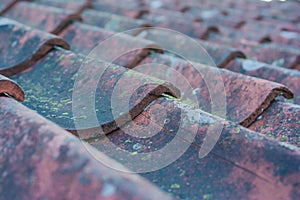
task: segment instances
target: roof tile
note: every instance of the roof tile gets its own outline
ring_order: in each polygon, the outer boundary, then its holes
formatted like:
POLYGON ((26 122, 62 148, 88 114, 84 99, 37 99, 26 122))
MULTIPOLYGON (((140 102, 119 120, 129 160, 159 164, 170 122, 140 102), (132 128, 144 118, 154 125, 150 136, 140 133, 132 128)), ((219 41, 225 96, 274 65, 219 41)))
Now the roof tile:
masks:
POLYGON ((286 142, 293 145, 300 147, 300 106, 292 104, 275 101, 271 105, 258 119, 258 120, 249 127, 249 129, 259 132, 277 140, 281 142, 286 142))
POLYGON ((22 88, 15 82, 0 74, 0 93, 1 95, 6 94, 14 98, 19 101, 24 101, 25 97, 25 94, 22 88))
POLYGON ((72 199, 77 198, 102 199, 171 199, 165 193, 140 177, 136 175, 123 173, 116 170, 114 168, 126 170, 124 167, 112 160, 102 153, 94 151, 93 155, 87 152, 86 148, 92 148, 88 144, 84 143, 60 128, 19 103, 7 97, 0 97, 0 125, 1 129, 0 134, 1 138, 0 142, 1 156, 0 162, 1 166, 0 172, 2 176, 1 180, 0 199, 20 199, 24 198, 33 199, 39 199, 43 198, 52 199, 72 199), (105 160, 105 164, 96 161, 95 157, 105 160))
POLYGON ((113 35, 116 33, 109 31, 80 23, 74 23, 68 27, 59 35, 63 38, 70 43, 71 47, 74 52, 81 53, 86 55, 91 54, 95 54, 96 50, 106 49, 106 53, 98 53, 97 58, 99 58, 106 61, 115 63, 115 64, 129 68, 133 68, 135 66, 145 57, 153 50, 154 51, 161 52, 161 47, 154 42, 145 40, 127 35, 128 34, 120 33, 113 35), (128 49, 130 50, 128 53, 128 49), (92 48, 97 47, 94 49, 92 48))
POLYGON ((3 15, 4 16, 33 27, 55 34, 59 33, 64 27, 72 21, 77 20, 81 20, 80 16, 72 11, 61 9, 54 7, 46 6, 33 3, 23 2, 18 2, 15 6, 3 15))
MULTIPOLYGON (((179 72, 191 85, 193 90, 198 88, 196 94, 199 105, 204 111, 211 112, 211 95, 219 92, 223 89, 225 90, 226 98, 227 115, 228 119, 234 122, 239 123, 246 127, 250 125, 271 103, 277 96, 283 95, 287 98, 292 98, 293 95, 289 89, 279 84, 238 74, 225 70, 197 65, 192 65, 186 61, 172 57, 159 54, 151 54, 140 63, 140 67, 148 63, 155 63, 155 65, 147 65, 142 68, 141 72, 154 76, 157 75, 157 78, 170 81, 179 82, 182 77, 178 78, 175 74, 179 72), (170 68, 174 69, 174 71, 162 72, 157 68, 157 64, 161 64, 170 68), (207 85, 203 77, 209 78, 215 83, 215 87, 208 90, 207 85), (210 76, 219 76, 223 78, 219 80, 210 76), (157 74, 152 72, 157 70, 157 74)), ((136 66, 135 70, 139 71, 139 66, 136 66)), ((183 103, 186 99, 182 99, 183 103)))
POLYGON ((1 40, 0 45, 1 46, 0 51, 1 58, 0 61, 1 68, 0 69, 0 73, 7 76, 13 75, 30 67, 55 46, 60 46, 64 48, 69 49, 69 45, 62 39, 56 36, 43 32, 36 30, 14 21, 9 19, 4 18, 0 18, 0 32, 1 38, 6 38, 5 40, 1 40))
POLYGON ((272 81, 283 84, 284 85, 291 89, 291 90, 294 94, 294 103, 299 104, 300 104, 300 71, 286 69, 279 67, 270 65, 252 60, 238 59, 233 60, 230 64, 229 64, 225 66, 226 69, 243 74, 260 78, 267 80, 272 81))
POLYGON ((133 1, 127 2, 129 1, 124 1, 115 3, 112 1, 101 1, 97 0, 99 1, 93 1, 92 4, 93 8, 98 11, 108 12, 116 14, 138 19, 141 16, 146 12, 142 7, 136 7, 133 5, 131 5, 133 1))
POLYGON ((163 154, 159 157, 147 156, 147 152, 152 151, 166 144, 175 143, 180 146, 184 146, 188 145, 188 148, 181 157, 167 167, 155 171, 141 174, 164 190, 173 194, 178 198, 183 199, 189 198, 194 199, 201 199, 207 195, 217 199, 222 198, 230 199, 235 198, 273 198, 277 197, 286 198, 292 198, 298 195, 299 187, 298 182, 299 176, 297 164, 299 161, 299 149, 279 144, 272 140, 267 139, 256 133, 234 124, 223 121, 208 114, 177 103, 172 100, 161 98, 153 103, 127 127, 108 135, 108 140, 102 139, 91 142, 94 147, 117 160, 122 159, 122 163, 130 168, 135 164, 135 154, 129 152, 134 152, 145 153, 145 166, 149 162, 154 162, 158 159, 166 159, 163 154), (224 128, 220 137, 216 145, 208 156, 204 158, 199 157, 199 152, 204 140, 214 136, 208 134, 208 128, 224 124, 224 128), (134 131, 136 126, 141 124, 147 127, 147 130, 154 130, 157 135, 143 139, 134 134, 142 134, 142 132, 136 133, 134 131), (109 139, 115 143, 121 145, 118 147, 129 153, 121 158, 110 152, 107 147, 109 139), (184 134, 179 135, 174 133, 180 126, 183 130, 184 134), (160 122, 161 116, 165 116, 169 121, 160 122), (197 133, 194 139, 188 134, 195 131, 197 133), (190 120, 193 115, 199 116, 199 120, 190 120), (135 147, 137 143, 141 147, 137 150, 135 147), (185 125, 181 126, 184 120, 185 125), (162 137, 155 137, 158 135, 162 137))
POLYGON ((74 120, 87 122, 82 130, 99 129, 97 135, 110 132, 118 127, 119 124, 127 123, 128 117, 136 117, 150 103, 164 93, 166 93, 176 97, 180 96, 179 90, 167 82, 151 78, 137 72, 132 71, 123 67, 112 65, 99 61, 93 61, 82 56, 60 50, 56 50, 51 52, 42 60, 32 68, 26 72, 10 77, 17 81, 25 90, 27 97, 24 104, 50 120, 56 123, 65 129, 76 133, 77 127, 75 127, 74 120), (111 106, 111 100, 112 96, 116 90, 115 85, 122 80, 121 91, 117 95, 119 104, 128 99, 123 98, 127 91, 133 91, 127 113, 123 113, 119 111, 113 115, 111 106), (72 102, 76 96, 76 92, 80 92, 80 97, 87 99, 92 95, 96 95, 95 111, 99 121, 96 126, 93 122, 94 111, 89 112, 85 105, 79 105, 75 108, 72 102), (89 113, 88 116, 84 115, 74 118, 72 111, 76 108, 89 113), (79 71, 88 70, 93 77, 78 76, 79 71), (102 75, 98 84, 97 75, 102 75), (137 84, 142 87, 134 88, 137 84), (99 125, 104 130, 100 130, 99 125), (75 92, 74 87, 78 89, 75 92), (54 77, 49 79, 48 77, 54 77), (80 67, 85 66, 85 68, 80 67))
POLYGON ((150 26, 150 24, 148 24, 144 21, 140 20, 136 20, 122 16, 117 15, 105 12, 103 12, 91 10, 86 9, 82 14, 82 16, 84 23, 95 26, 99 27, 104 28, 107 30, 109 30, 117 32, 121 32, 137 28, 144 26, 150 26))
POLYGON ((91 8, 91 4, 90 0, 77 0, 76 2, 71 0, 59 1, 61 0, 34 0, 34 2, 40 4, 48 6, 61 8, 69 10, 72 10, 76 12, 76 13, 80 13, 87 8, 91 8))

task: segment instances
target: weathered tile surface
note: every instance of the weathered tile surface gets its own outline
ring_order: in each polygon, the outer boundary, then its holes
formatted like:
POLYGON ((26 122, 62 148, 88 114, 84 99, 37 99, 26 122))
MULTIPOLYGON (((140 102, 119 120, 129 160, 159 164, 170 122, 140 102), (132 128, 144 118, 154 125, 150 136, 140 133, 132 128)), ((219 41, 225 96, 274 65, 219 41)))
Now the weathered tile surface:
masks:
POLYGON ((134 118, 142 112, 145 107, 155 99, 164 93, 177 97, 180 95, 179 90, 167 82, 152 78, 125 68, 100 61, 91 60, 82 56, 60 50, 56 50, 51 52, 42 60, 24 73, 10 77, 19 83, 24 89, 27 96, 24 104, 48 119, 56 123, 62 127, 75 133, 77 129, 90 130, 99 129, 97 135, 110 132, 118 127, 118 125, 126 123, 130 117, 134 118), (112 98, 116 98, 119 104, 129 106, 123 114, 120 110, 113 109, 112 98), (86 122, 83 127, 76 127, 74 122, 86 122), (74 109, 81 111, 79 115, 73 116, 74 109), (93 122, 95 113, 98 120, 96 124, 93 122), (95 102, 95 108, 91 107, 93 99, 95 102), (130 99, 126 99, 127 94, 132 95, 130 99), (74 99, 79 103, 74 106, 74 99))
POLYGON ((37 30, 24 25, 12 20, 5 18, 0 17, 0 38, 6 38, 0 41, 0 73, 4 75, 9 76, 20 72, 30 67, 37 62, 40 58, 48 53, 55 46, 59 46, 64 48, 69 49, 69 45, 62 39, 56 36, 43 32, 37 30))

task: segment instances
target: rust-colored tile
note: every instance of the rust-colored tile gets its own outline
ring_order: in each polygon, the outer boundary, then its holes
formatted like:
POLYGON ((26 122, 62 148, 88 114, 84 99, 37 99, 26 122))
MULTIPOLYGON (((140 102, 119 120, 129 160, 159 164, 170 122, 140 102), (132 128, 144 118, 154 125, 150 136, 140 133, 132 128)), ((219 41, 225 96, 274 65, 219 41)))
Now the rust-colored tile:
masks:
POLYGON ((300 50, 298 49, 294 49, 290 47, 285 47, 284 45, 278 44, 268 43, 270 44, 263 44, 255 46, 246 45, 242 45, 240 49, 249 57, 258 60, 258 61, 277 66, 285 68, 290 68, 292 69, 300 63, 300 50))
MULTIPOLYGON (((86 9, 82 14, 83 22, 87 24, 103 28, 107 30, 118 32, 129 31, 127 30, 139 28, 143 26, 147 26, 147 23, 143 20, 133 19, 118 15, 105 12, 96 11, 88 9, 86 9)), ((149 27, 151 25, 149 24, 148 24, 149 27)))
MULTIPOLYGON (((201 46, 203 50, 203 52, 200 52, 189 53, 190 55, 189 59, 192 61, 197 61, 197 62, 202 59, 204 61, 205 58, 199 58, 199 56, 205 52, 209 53, 208 54, 216 65, 221 68, 227 64, 232 60, 238 57, 243 58, 245 58, 245 55, 240 51, 236 49, 231 47, 204 41, 197 40, 198 44, 196 45, 199 45, 198 50, 201 46)), ((190 46, 185 44, 185 42, 189 42, 189 40, 185 40, 180 42, 175 45, 174 44, 174 38, 170 36, 170 32, 161 30, 157 30, 153 29, 149 29, 143 30, 138 36, 145 39, 154 41, 160 44, 164 44, 163 47, 173 47, 180 52, 189 52, 191 47, 190 46)), ((193 46, 197 43, 193 41, 193 46)), ((209 63, 202 63, 205 64, 211 64, 211 62, 209 63)), ((208 57, 207 54, 206 57, 208 57)))
POLYGON ((209 29, 209 27, 205 25, 201 25, 197 23, 194 23, 189 20, 180 17, 176 17, 176 15, 168 15, 164 13, 160 13, 151 12, 144 14, 142 17, 143 20, 147 21, 155 26, 169 29, 177 31, 187 35, 188 36, 200 39, 200 38, 204 38, 207 34, 207 32, 209 29))
POLYGON ((42 30, 48 32, 55 34, 59 33, 62 30, 72 21, 81 20, 81 17, 72 11, 67 10, 54 7, 46 6, 33 3, 25 2, 18 2, 15 6, 3 15, 5 17, 10 18, 22 23, 42 30))
MULTIPOLYGON (((205 111, 211 112, 212 101, 211 96, 218 94, 222 95, 222 91, 226 97, 223 102, 226 107, 227 115, 228 120, 238 123, 246 127, 253 123, 258 116, 266 109, 277 96, 283 95, 287 98, 292 98, 293 96, 292 92, 287 88, 282 85, 272 82, 243 75, 212 67, 198 66, 194 66, 188 62, 177 58, 158 54, 152 54, 146 58, 134 69, 138 71, 140 66, 142 67, 141 72, 147 74, 158 77, 163 80, 178 82, 184 77, 191 86, 195 93, 200 108, 205 111), (222 78, 208 79, 215 82, 215 88, 208 88, 207 83, 203 77, 209 78, 209 76, 200 73, 205 72, 218 75, 222 78), (159 64, 160 64, 169 68, 174 69, 174 71, 163 72, 156 68, 152 68, 159 64), (155 65, 146 65, 150 63, 155 63, 155 65), (181 76, 175 74, 179 72, 181 76), (157 73, 153 73, 153 71, 157 71, 157 73)), ((182 99, 183 102, 188 102, 189 99, 182 99)), ((185 91, 185 88, 182 88, 181 91, 185 91)), ((219 116, 224 118, 226 116, 219 116)))
MULTIPOLYGON (((153 172, 142 173, 142 175, 167 192, 180 199, 204 199, 208 198, 223 199, 238 199, 242 198, 251 199, 271 199, 275 198, 292 199, 299 195, 299 149, 264 138, 259 134, 232 123, 227 122, 203 112, 177 103, 172 100, 161 98, 153 103, 127 127, 108 135, 108 139, 114 144, 119 151, 127 152, 127 156, 119 157, 115 150, 107 148, 107 140, 102 139, 91 142, 93 146, 109 155, 113 156, 129 168, 137 164, 142 167, 152 163, 169 158, 167 154, 155 154, 156 151, 160 151, 172 142, 176 143, 178 148, 182 145, 188 145, 188 149, 180 154, 178 159, 169 165, 153 172), (215 127, 224 124, 224 128, 218 141, 211 152, 204 158, 199 158, 199 152, 205 136, 207 136, 209 128, 215 127), (147 130, 153 130, 152 136, 145 138, 137 137, 135 130, 137 125, 143 126, 147 126, 147 130), (137 160, 137 155, 145 153, 142 160, 137 160), (196 136, 193 140, 189 134, 195 132, 196 136), (185 134, 177 132, 180 126, 185 134), (193 119, 192 116, 199 115, 199 120, 193 119)), ((175 154, 179 152, 168 150, 175 154)))
POLYGON ((48 119, 56 123, 62 127, 76 134, 76 130, 88 130, 85 132, 95 134, 91 131, 97 130, 97 135, 110 132, 118 128, 119 125, 127 122, 131 117, 134 118, 150 103, 164 93, 177 97, 180 95, 178 89, 172 85, 164 81, 158 80, 119 66, 114 65, 110 65, 101 61, 95 61, 82 56, 60 50, 51 51, 43 60, 42 60, 32 68, 21 74, 11 77, 21 85, 26 93, 27 97, 24 104, 48 119), (117 99, 118 105, 126 105, 125 111, 121 111, 112 104, 112 98, 117 99), (75 127, 75 120, 78 124, 86 123, 81 127, 75 127), (91 105, 95 105, 95 109, 91 110, 91 105), (74 109, 81 113, 77 113, 73 114, 74 109), (74 99, 80 103, 74 104, 74 99), (131 95, 129 100, 126 95, 131 95), (84 70, 79 67, 85 66, 84 70), (94 104, 89 101, 95 100, 94 104), (97 123, 93 122, 98 119, 97 123))
POLYGON ((300 106, 292 104, 274 101, 271 105, 249 128, 250 129, 256 131, 281 142, 284 142, 300 147, 300 106))
POLYGON ((85 55, 92 54, 98 50, 106 50, 105 56, 101 53, 97 54, 97 58, 122 66, 129 68, 133 68, 145 57, 152 51, 156 51, 160 52, 161 47, 153 42, 133 37, 123 33, 117 33, 109 31, 103 29, 80 23, 74 23, 68 27, 59 35, 69 42, 71 47, 74 52, 81 53, 85 55))
POLYGON ((259 44, 255 42, 232 39, 228 37, 221 37, 219 34, 215 37, 210 38, 209 42, 224 45, 229 45, 241 51, 249 58, 272 65, 273 65, 285 68, 289 68, 294 69, 299 65, 300 59, 300 53, 299 49, 290 46, 286 46, 282 44, 271 43, 259 44))
POLYGON ((104 1, 96 0, 98 1, 93 1, 92 4, 93 8, 98 11, 109 12, 115 14, 122 15, 128 17, 137 19, 147 11, 142 8, 143 7, 135 7, 135 3, 137 2, 132 1, 128 2, 128 1, 121 1, 116 2, 112 1, 104 1))
POLYGON ((40 4, 53 7, 56 7, 69 10, 75 11, 75 13, 80 13, 87 8, 91 8, 91 1, 89 0, 77 0, 76 2, 74 1, 69 0, 65 1, 55 0, 34 0, 34 2, 40 4))
POLYGON ((229 64, 225 66, 225 68, 235 72, 255 77, 279 83, 284 85, 291 89, 291 90, 294 94, 294 103, 299 104, 300 104, 300 71, 285 69, 280 67, 274 66, 252 60, 236 59, 229 64))
POLYGON ((25 97, 25 94, 22 88, 15 82, 0 74, 0 94, 7 94, 12 97, 19 101, 24 101, 25 97))
POLYGON ((115 170, 115 168, 126 171, 125 168, 102 153, 96 151, 91 154, 87 149, 89 145, 79 140, 70 134, 19 103, 6 97, 0 97, 0 124, 1 130, 0 134, 1 138, 0 143, 1 154, 0 161, 1 168, 0 173, 1 178, 0 199, 75 199, 79 198, 96 199, 118 199, 125 200, 138 199, 142 200, 151 199, 170 199, 170 197, 149 182, 137 175, 125 173, 115 170), (95 159, 95 157, 105 162, 105 164, 95 159))
POLYGON ((64 48, 69 49, 69 45, 62 39, 53 35, 33 29, 29 27, 23 25, 15 21, 5 18, 0 18, 0 37, 5 39, 1 40, 0 45, 0 73, 6 76, 9 76, 20 72, 30 67, 38 61, 42 57, 50 51, 55 46, 59 46, 64 48))

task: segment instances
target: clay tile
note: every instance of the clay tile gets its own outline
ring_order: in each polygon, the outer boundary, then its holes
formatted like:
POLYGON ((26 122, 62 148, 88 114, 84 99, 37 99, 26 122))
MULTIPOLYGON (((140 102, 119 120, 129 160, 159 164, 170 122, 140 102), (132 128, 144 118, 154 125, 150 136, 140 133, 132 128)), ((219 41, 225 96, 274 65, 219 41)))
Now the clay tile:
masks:
POLYGON ((0 9, 0 15, 2 15, 14 6, 18 1, 19 0, 4 0, 1 2, 0 9))
POLYGON ((129 125, 108 135, 108 139, 95 140, 90 142, 94 147, 119 161, 129 168, 133 168, 138 164, 143 169, 151 163, 156 163, 161 160, 167 161, 170 155, 175 153, 179 154, 174 161, 160 169, 141 174, 146 178, 164 190, 172 193, 176 198, 185 199, 192 197, 196 199, 207 199, 214 198, 218 199, 253 198, 266 198, 271 199, 280 197, 284 199, 295 198, 299 193, 298 181, 300 177, 298 166, 300 152, 298 148, 287 144, 277 142, 263 137, 258 133, 249 130, 232 123, 227 122, 201 111, 165 98, 160 98, 153 103, 129 125), (215 137, 216 144, 206 157, 199 157, 199 152, 203 151, 203 144, 206 139, 215 137), (115 147, 127 153, 116 157, 116 151, 111 151, 109 140, 117 146, 115 147), (148 137, 145 137, 144 131, 137 131, 139 126, 147 127, 148 137), (137 157, 143 153, 145 159, 136 161, 137 157), (221 125, 220 135, 216 135, 215 130, 221 125), (163 149, 164 153, 156 154, 152 153, 163 149), (166 150, 170 146, 174 144, 175 148, 166 150), (215 135, 210 131, 214 130, 215 135))
MULTIPOLYGON (((282 85, 260 79, 250 77, 224 70, 212 67, 200 66, 202 65, 193 66, 187 61, 172 57, 159 54, 152 54, 145 59, 134 69, 139 71, 139 67, 144 65, 149 68, 143 67, 142 73, 156 75, 156 74, 151 71, 157 71, 157 75, 160 79, 169 81, 180 82, 181 78, 175 75, 179 72, 188 82, 196 93, 197 99, 200 106, 204 111, 211 112, 211 93, 224 89, 224 94, 226 94, 226 99, 224 99, 226 106, 227 116, 228 120, 235 122, 247 127, 253 123, 258 116, 267 108, 276 97, 282 95, 288 98, 292 98, 293 96, 292 92, 287 88, 282 85), (215 74, 219 74, 222 78, 221 80, 215 79, 214 82, 215 87, 209 89, 201 73, 205 71, 215 74), (163 73, 157 69, 153 69, 153 65, 147 66, 150 63, 161 64, 170 68, 174 69, 174 71, 168 71, 168 73, 163 73), (196 70, 201 68, 200 72, 196 70)), ((186 91, 188 89, 180 88, 181 91, 186 91)), ((186 98, 180 101, 187 102, 186 98)))
POLYGON ((263 79, 279 83, 284 85, 291 89, 291 90, 294 94, 294 103, 299 104, 300 104, 300 71, 285 69, 280 67, 269 65, 265 63, 257 62, 258 61, 239 59, 234 59, 230 64, 226 65, 226 67, 225 68, 235 72, 263 79))
POLYGON ((161 52, 161 47, 153 42, 133 37, 123 33, 117 33, 109 31, 103 29, 80 23, 74 23, 66 28, 60 35, 63 38, 70 43, 71 47, 74 52, 81 53, 87 55, 93 52, 98 50, 102 50, 106 49, 107 52, 104 54, 98 54, 100 59, 115 63, 115 64, 129 68, 133 68, 145 57, 152 51, 161 52))
MULTIPOLYGON (((85 134, 100 135, 103 133, 109 133, 128 121, 130 117, 134 118, 150 103, 164 93, 177 97, 180 96, 179 90, 167 82, 152 78, 119 66, 109 65, 105 62, 86 59, 82 56, 57 50, 51 52, 41 61, 28 71, 18 75, 13 76, 12 79, 17 81, 25 90, 27 98, 24 104, 64 128, 75 133, 78 129, 87 130, 85 134), (85 105, 72 105, 72 99, 76 98, 71 96, 76 94, 81 90, 80 97, 88 97, 95 90, 95 103, 96 115, 100 124, 92 124, 94 113, 86 108, 89 104, 85 105), (127 105, 126 111, 121 111, 117 110, 113 116, 111 100, 113 97, 118 100, 119 105, 122 103, 127 105), (99 74, 99 77, 87 77, 82 74, 79 74, 78 69, 82 70, 81 66, 85 66, 91 75, 95 75, 99 74), (86 112, 79 116, 73 116, 72 109, 76 106, 78 109, 86 112), (75 127, 74 120, 85 121, 84 127, 75 127), (129 101, 126 97, 127 94, 132 95, 129 101), (101 124, 102 130, 98 129, 101 124), (75 79, 79 76, 82 78, 75 79), (99 82, 95 79, 99 78, 99 82), (77 88, 76 92, 73 88, 77 88), (100 72, 103 72, 101 77, 100 72)), ((85 99, 78 99, 78 102, 86 103, 85 99)))
POLYGON ((37 61, 46 54, 55 46, 59 46, 64 48, 69 49, 69 45, 62 39, 50 34, 36 30, 18 23, 12 20, 4 18, 0 18, 0 30, 1 38, 6 38, 5 40, 1 40, 0 44, 1 46, 0 73, 6 76, 9 76, 20 72, 30 67, 37 61))
POLYGON ((72 199, 80 197, 91 199, 118 199, 122 200, 141 199, 171 199, 168 195, 138 175, 120 172, 123 171, 129 171, 125 167, 98 151, 94 149, 88 144, 83 142, 26 107, 10 98, 4 97, 0 97, 0 125, 1 129, 0 134, 1 139, 0 143, 1 155, 0 166, 1 184, 0 199, 20 199, 24 198, 35 199, 45 198, 50 199, 72 199), (86 148, 94 151, 92 155, 86 148), (102 161, 96 161, 95 157, 96 157, 102 161))
POLYGON ((22 23, 42 30, 48 32, 55 34, 59 33, 66 26, 72 21, 81 20, 80 16, 72 11, 67 10, 54 7, 46 6, 33 3, 23 2, 19 2, 11 9, 2 16, 4 16, 15 20, 22 23))
POLYGON ((134 6, 135 2, 133 1, 127 2, 129 1, 121 1, 123 2, 117 1, 119 2, 111 1, 102 1, 98 0, 100 1, 93 1, 92 4, 93 8, 98 11, 108 12, 133 18, 137 19, 141 17, 143 14, 147 12, 147 11, 140 6, 138 5, 134 6))
POLYGON ((182 33, 187 35, 188 36, 196 38, 204 38, 207 33, 207 31, 209 27, 204 24, 195 23, 191 23, 191 20, 185 18, 181 16, 172 15, 172 13, 169 14, 169 15, 164 12, 155 12, 153 11, 149 13, 142 16, 143 17, 141 18, 158 27, 166 28, 174 30, 182 33))
POLYGON ((299 65, 300 59, 300 53, 299 49, 297 49, 280 44, 270 43, 265 43, 267 44, 255 45, 241 45, 237 48, 242 50, 249 58, 252 58, 261 62, 265 62, 265 63, 285 68, 289 68, 291 69, 296 68, 295 66, 299 65))
MULTIPOLYGON (((239 57, 241 58, 245 58, 245 55, 240 51, 234 48, 223 45, 216 44, 204 41, 199 41, 199 43, 212 59, 217 66, 222 68, 224 66, 229 63, 229 62, 235 58, 239 57)), ((157 41, 155 42, 163 44, 166 46, 170 46, 170 47, 174 46, 174 38, 170 38, 168 32, 168 31, 157 30, 153 29, 146 29, 141 32, 138 36, 148 40, 157 41)), ((183 44, 183 40, 179 45, 178 43, 176 49, 180 49, 181 52, 189 52, 191 47, 188 45, 183 44)), ((193 56, 191 52, 191 56, 188 58, 192 61, 198 61, 199 59, 199 52, 195 52, 193 56)), ((204 63, 202 64, 206 64, 208 63, 204 63)))
POLYGON ((261 133, 280 142, 284 142, 300 147, 300 139, 299 135, 300 125, 300 106, 288 103, 278 101, 274 101, 271 105, 249 128, 250 129, 261 133))
POLYGON ((0 94, 8 94, 8 95, 13 97, 17 100, 20 101, 24 101, 25 97, 25 94, 21 87, 18 84, 11 80, 0 74, 0 94))
POLYGON ((87 8, 91 8, 91 2, 87 0, 77 0, 76 2, 74 1, 69 0, 65 1, 55 0, 36 0, 35 2, 39 4, 48 5, 46 6, 56 7, 60 8, 74 11, 79 14, 84 10, 87 8))
POLYGON ((146 22, 141 20, 136 20, 122 16, 117 15, 109 13, 97 11, 86 9, 82 14, 83 22, 87 24, 103 28, 107 30, 118 32, 129 31, 127 30, 138 28, 146 24, 146 22))

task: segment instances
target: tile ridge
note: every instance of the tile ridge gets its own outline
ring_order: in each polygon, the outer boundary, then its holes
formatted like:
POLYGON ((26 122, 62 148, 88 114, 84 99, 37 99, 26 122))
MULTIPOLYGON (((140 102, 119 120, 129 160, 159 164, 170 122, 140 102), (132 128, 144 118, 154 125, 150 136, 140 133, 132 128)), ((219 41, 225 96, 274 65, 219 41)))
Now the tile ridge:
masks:
POLYGON ((277 87, 273 88, 266 98, 256 109, 252 114, 243 121, 240 124, 245 127, 247 127, 251 126, 260 115, 268 108, 277 97, 283 95, 285 98, 290 99, 294 97, 293 92, 292 92, 286 87, 282 85, 282 86, 277 87))
POLYGON ((0 74, 0 94, 7 94, 12 97, 16 100, 21 102, 24 101, 25 97, 25 94, 23 90, 17 83, 10 79, 0 74))

